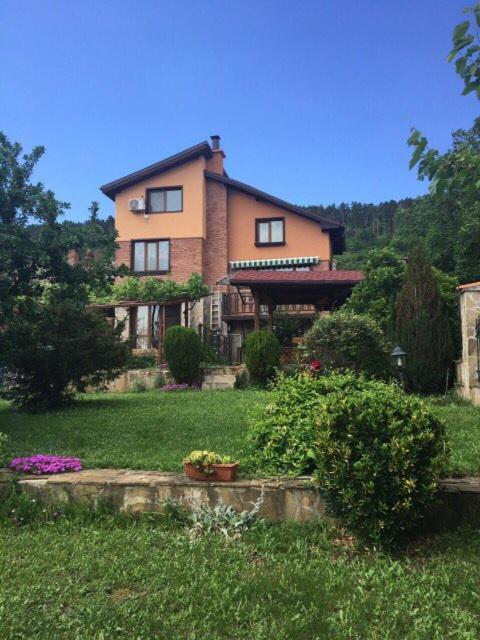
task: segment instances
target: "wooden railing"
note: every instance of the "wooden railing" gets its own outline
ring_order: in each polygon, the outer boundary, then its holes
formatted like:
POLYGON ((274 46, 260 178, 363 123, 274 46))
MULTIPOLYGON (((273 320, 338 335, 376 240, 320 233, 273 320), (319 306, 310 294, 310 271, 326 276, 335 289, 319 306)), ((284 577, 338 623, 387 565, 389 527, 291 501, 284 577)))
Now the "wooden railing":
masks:
MULTIPOLYGON (((224 300, 223 315, 227 316, 254 315, 254 302, 252 294, 245 294, 231 293, 225 295, 224 300)), ((311 314, 315 313, 315 309, 313 305, 277 305, 276 312, 298 314, 311 314)), ((260 313, 267 316, 268 312, 266 305, 260 305, 260 313)))

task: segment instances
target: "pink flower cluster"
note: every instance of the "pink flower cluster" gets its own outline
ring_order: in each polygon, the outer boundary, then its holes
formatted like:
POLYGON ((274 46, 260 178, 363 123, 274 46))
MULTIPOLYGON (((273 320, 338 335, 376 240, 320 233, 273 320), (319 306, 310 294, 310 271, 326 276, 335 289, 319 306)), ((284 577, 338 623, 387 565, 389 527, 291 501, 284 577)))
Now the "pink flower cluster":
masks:
POLYGON ((162 387, 163 392, 164 391, 178 391, 195 390, 199 390, 199 385, 194 383, 194 384, 190 386, 185 383, 181 383, 183 384, 167 384, 162 387))
POLYGON ((37 454, 33 456, 15 458, 9 463, 8 467, 13 470, 21 473, 42 474, 52 474, 66 472, 76 472, 82 470, 82 464, 79 458, 37 454))

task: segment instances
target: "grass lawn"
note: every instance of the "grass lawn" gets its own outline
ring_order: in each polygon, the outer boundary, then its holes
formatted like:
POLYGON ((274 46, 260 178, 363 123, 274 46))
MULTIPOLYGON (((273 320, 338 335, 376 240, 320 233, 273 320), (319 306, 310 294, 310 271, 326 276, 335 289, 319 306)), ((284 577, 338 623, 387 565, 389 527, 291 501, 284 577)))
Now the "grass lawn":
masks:
POLYGON ((355 552, 339 532, 320 524, 264 526, 249 532, 239 541, 225 542, 220 535, 211 535, 192 542, 185 530, 172 525, 104 516, 98 522, 62 521, 15 530, 7 525, 0 528, 0 638, 22 640, 81 639, 98 640, 117 639, 275 640, 474 640, 480 637, 480 574, 478 570, 480 534, 467 531, 441 536, 398 557, 375 553, 355 552))
MULTIPOLYGON (((180 470, 183 456, 193 449, 206 448, 241 458, 245 440, 248 410, 255 404, 267 402, 269 393, 260 391, 233 391, 214 391, 171 393, 153 392, 122 394, 93 394, 82 397, 75 406, 66 410, 43 415, 26 415, 11 409, 7 402, 0 403, 0 431, 9 434, 9 451, 14 455, 25 455, 35 453, 49 453, 80 456, 87 467, 122 467, 157 470, 180 470)), ((452 449, 451 473, 462 475, 480 473, 480 409, 466 404, 436 402, 432 400, 431 405, 434 411, 447 422, 452 449)))

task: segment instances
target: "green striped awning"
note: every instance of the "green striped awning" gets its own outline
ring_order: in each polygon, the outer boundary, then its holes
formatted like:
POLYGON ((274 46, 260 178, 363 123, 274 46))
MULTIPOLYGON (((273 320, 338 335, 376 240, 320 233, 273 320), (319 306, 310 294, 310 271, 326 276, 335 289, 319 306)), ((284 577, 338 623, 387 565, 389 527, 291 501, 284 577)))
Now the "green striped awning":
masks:
POLYGON ((264 268, 276 268, 298 266, 303 266, 315 264, 319 262, 319 257, 310 256, 308 257, 282 258, 272 259, 246 260, 232 261, 230 264, 231 269, 241 269, 264 268))

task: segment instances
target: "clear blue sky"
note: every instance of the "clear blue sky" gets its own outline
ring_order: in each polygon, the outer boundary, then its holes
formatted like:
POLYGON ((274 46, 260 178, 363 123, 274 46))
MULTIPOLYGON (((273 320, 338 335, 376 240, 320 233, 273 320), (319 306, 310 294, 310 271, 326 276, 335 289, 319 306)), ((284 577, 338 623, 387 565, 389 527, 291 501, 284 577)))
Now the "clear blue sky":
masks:
POLYGON ((72 202, 71 219, 83 219, 91 199, 99 199, 103 216, 113 212, 113 203, 99 192, 98 186, 206 139, 211 134, 220 133, 230 175, 290 201, 300 204, 382 200, 417 195, 427 189, 408 169, 409 151, 405 143, 412 125, 421 129, 436 147, 447 148, 452 130, 470 125, 479 108, 474 96, 461 97, 461 81, 446 60, 453 28, 462 18, 461 11, 469 0, 265 0, 2 0, 0 4, 0 128, 28 149, 39 143, 47 148, 36 175, 62 199, 72 202))

